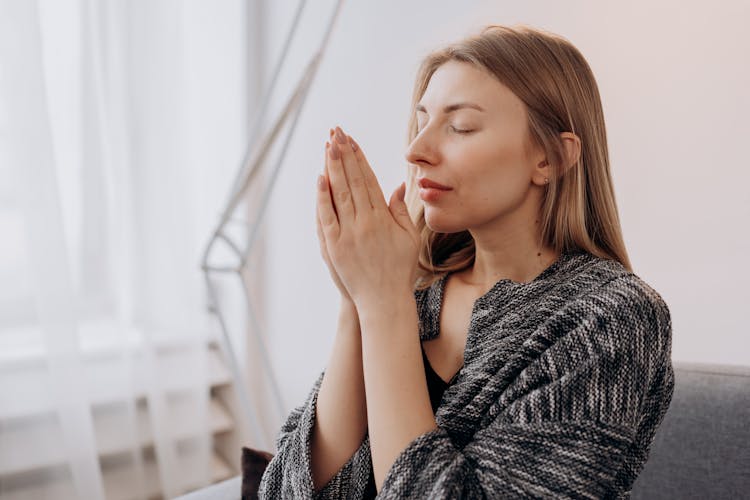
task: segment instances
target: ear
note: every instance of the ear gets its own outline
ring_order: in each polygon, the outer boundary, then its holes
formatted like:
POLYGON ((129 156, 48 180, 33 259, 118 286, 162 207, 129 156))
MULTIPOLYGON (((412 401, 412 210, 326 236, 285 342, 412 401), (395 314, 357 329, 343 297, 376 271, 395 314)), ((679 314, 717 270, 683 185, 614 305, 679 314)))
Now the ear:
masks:
POLYGON ((547 160, 546 154, 543 148, 531 142, 528 143, 528 153, 535 166, 531 179, 532 183, 538 186, 542 187, 546 186, 551 177, 551 169, 547 160))
POLYGON ((575 134, 571 132, 564 132, 560 134, 565 152, 565 165, 563 165, 561 174, 565 172, 579 161, 581 152, 581 142, 579 137, 575 134))
POLYGON ((533 183, 537 185, 542 187, 547 186, 551 177, 551 169, 546 157, 542 156, 538 161, 532 179, 533 183))
MULTIPOLYGON (((564 151, 564 163, 561 167, 559 175, 563 175, 566 171, 578 162, 580 158, 581 148, 581 142, 579 137, 575 134, 571 132, 563 132, 560 135, 564 151)), ((540 157, 537 163, 536 170, 533 177, 533 182, 540 186, 546 185, 551 177, 551 171, 549 163, 543 153, 540 152, 540 157)))

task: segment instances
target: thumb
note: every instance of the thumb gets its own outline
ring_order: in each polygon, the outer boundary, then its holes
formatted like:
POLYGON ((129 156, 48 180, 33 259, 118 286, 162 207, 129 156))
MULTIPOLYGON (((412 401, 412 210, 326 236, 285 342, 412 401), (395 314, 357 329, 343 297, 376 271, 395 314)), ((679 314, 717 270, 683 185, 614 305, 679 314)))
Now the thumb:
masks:
POLYGON ((389 203, 389 208, 395 220, 403 227, 407 229, 412 225, 405 200, 406 183, 402 182, 396 189, 391 196, 389 203))

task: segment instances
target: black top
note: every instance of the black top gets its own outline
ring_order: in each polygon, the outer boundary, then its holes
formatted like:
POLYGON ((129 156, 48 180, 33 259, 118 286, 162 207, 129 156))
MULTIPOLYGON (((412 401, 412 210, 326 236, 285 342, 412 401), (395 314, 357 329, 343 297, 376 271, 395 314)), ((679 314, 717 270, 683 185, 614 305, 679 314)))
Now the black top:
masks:
POLYGON ((422 354, 429 393, 433 411, 433 414, 436 413, 438 407, 444 391, 446 390, 450 383, 445 382, 432 368, 424 350, 422 347, 422 354))

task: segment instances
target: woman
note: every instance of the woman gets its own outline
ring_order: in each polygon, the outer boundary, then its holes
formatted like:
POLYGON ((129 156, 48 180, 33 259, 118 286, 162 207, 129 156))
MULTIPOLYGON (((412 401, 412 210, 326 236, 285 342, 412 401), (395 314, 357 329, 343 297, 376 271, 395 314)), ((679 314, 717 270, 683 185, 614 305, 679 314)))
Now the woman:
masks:
POLYGON ((601 101, 593 74, 579 51, 563 38, 531 28, 491 26, 480 33, 427 56, 416 80, 407 154, 409 178, 386 200, 361 148, 338 127, 326 147, 325 175, 319 178, 317 215, 321 252, 343 297, 338 330, 331 358, 304 404, 292 410, 277 439, 277 452, 262 475, 260 498, 551 498, 626 498, 647 457, 652 438, 670 403, 673 389, 670 311, 658 293, 632 272, 621 234, 610 173, 601 101))

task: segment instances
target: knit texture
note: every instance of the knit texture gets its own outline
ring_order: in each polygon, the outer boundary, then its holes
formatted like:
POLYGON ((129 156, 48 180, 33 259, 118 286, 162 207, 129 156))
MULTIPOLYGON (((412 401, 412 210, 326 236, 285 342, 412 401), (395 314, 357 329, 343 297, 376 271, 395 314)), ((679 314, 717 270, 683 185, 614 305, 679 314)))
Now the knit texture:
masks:
MULTIPOLYGON (((656 291, 617 262, 580 252, 564 254, 530 283, 517 283, 504 278, 474 303, 462 368, 443 395, 435 416, 438 427, 417 437, 400 453, 386 475, 378 499, 590 498, 594 499, 629 498, 631 487, 648 457, 652 439, 670 404, 675 383, 671 357, 671 317, 668 307, 656 291)), ((262 476, 258 498, 363 499, 372 466, 368 433, 353 456, 320 491, 314 493, 310 462, 310 441, 315 420, 317 396, 325 371, 321 371, 304 403, 292 410, 275 440, 277 452, 262 476)), ((439 336, 439 317, 446 280, 445 275, 426 290, 415 292, 422 341, 439 336)))

